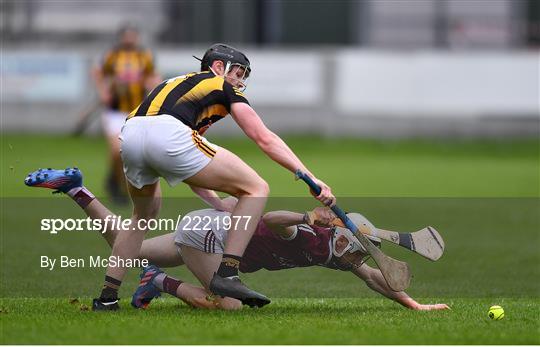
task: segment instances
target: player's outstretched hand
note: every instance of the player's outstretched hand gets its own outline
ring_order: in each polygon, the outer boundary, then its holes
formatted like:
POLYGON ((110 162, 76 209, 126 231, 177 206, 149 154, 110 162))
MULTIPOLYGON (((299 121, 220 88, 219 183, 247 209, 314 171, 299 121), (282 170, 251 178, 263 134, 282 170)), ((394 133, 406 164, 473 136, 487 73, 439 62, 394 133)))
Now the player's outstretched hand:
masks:
POLYGON ((450 308, 448 305, 444 304, 418 304, 417 306, 412 308, 412 309, 422 311, 441 310, 449 310, 450 308))
POLYGON ((448 305, 444 304, 421 304, 417 302, 412 298, 408 297, 403 298, 397 300, 406 307, 413 310, 423 311, 440 310, 449 310, 451 309, 448 305))
POLYGON ((313 180, 321 189, 321 193, 317 196, 315 195, 313 191, 311 191, 312 195, 319 201, 325 205, 330 206, 334 205, 336 200, 335 196, 331 193, 331 188, 322 181, 316 178, 313 178, 313 180))

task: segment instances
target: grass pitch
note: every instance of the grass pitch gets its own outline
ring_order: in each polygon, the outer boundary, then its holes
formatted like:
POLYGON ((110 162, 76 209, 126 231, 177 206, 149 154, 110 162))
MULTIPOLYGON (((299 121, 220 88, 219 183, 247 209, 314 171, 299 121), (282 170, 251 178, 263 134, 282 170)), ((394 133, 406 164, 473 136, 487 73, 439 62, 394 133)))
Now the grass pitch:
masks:
MULTIPOLYGON (((390 197, 539 197, 539 142, 535 140, 507 141, 498 142, 474 141, 379 141, 348 139, 329 140, 324 138, 294 137, 285 140, 311 171, 330 185, 337 196, 390 197)), ((24 136, 2 135, 2 169, 1 197, 20 197, 45 196, 21 185, 21 179, 29 172, 39 167, 63 168, 67 166, 77 166, 83 170, 86 184, 99 196, 104 196, 103 185, 108 158, 105 141, 99 138, 79 138, 52 136, 24 136)), ((293 182, 293 175, 270 160, 248 139, 214 139, 209 135, 210 140, 234 152, 255 169, 270 185, 272 196, 306 196, 306 186, 293 182)), ((171 189, 166 184, 162 184, 164 196, 194 196, 183 184, 171 189)))
MULTIPOLYGON (((102 269, 61 269, 50 271, 39 267, 39 255, 106 256, 111 252, 98 235, 88 233, 49 235, 39 230, 39 219, 48 217, 81 218, 82 212, 66 197, 52 196, 45 190, 27 188, 21 183, 27 173, 39 167, 79 166, 84 172, 86 185, 98 196, 103 196, 103 180, 106 173, 106 146, 102 139, 41 136, 11 136, 2 137, 1 194, 1 253, 2 272, 0 308, 1 342, 5 344, 332 344, 540 344, 540 289, 539 152, 538 141, 483 142, 365 141, 348 139, 332 141, 302 137, 289 139, 289 143, 310 168, 333 188, 343 208, 361 212, 381 228, 414 231, 430 223, 438 229, 446 241, 446 254, 435 264, 392 245, 384 245, 384 252, 410 263, 414 276, 408 293, 422 303, 445 302, 453 308, 450 312, 413 312, 375 294, 351 274, 320 268, 295 269, 275 272, 263 271, 242 276, 245 281, 273 299, 273 303, 262 309, 237 312, 209 312, 193 310, 177 300, 168 298, 153 303, 146 312, 129 308, 129 298, 137 281, 135 269, 130 272, 121 290, 121 312, 96 314, 85 309, 98 291, 104 273, 102 269), (489 321, 486 310, 495 303, 505 307, 505 318, 501 321, 489 321), (78 302, 70 303, 70 298, 78 298, 78 302)), ((308 195, 305 185, 292 180, 292 175, 274 164, 246 140, 212 140, 232 150, 254 167, 270 184, 273 194, 268 207, 298 209, 317 206, 311 199, 297 200, 288 197, 308 195)), ((183 185, 172 189, 163 185, 165 197, 163 215, 174 215, 182 201, 175 197, 192 196, 183 185)), ((171 269, 172 274, 195 284, 195 279, 184 269, 171 269)), ((113 207, 114 212, 129 216, 128 208, 113 207)))
POLYGON ((88 344, 268 344, 532 344, 538 343, 537 328, 538 300, 521 299, 502 302, 508 313, 504 320, 494 322, 487 319, 487 309, 492 301, 484 299, 450 299, 453 310, 445 312, 415 312, 403 309, 384 299, 335 298, 299 299, 276 299, 267 309, 255 310, 246 309, 239 312, 222 312, 193 310, 171 298, 154 303, 148 311, 123 310, 112 314, 97 314, 90 311, 81 311, 78 304, 69 304, 67 299, 7 299, 8 313, 2 315, 3 343, 13 343, 22 342, 30 344, 54 343, 71 344, 83 343, 88 344))

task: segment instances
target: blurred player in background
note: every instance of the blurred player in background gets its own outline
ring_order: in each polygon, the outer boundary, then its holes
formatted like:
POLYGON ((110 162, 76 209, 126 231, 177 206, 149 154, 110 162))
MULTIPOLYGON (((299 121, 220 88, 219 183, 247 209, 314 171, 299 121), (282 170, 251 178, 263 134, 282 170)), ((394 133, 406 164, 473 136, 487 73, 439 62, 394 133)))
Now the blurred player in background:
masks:
POLYGON ((127 202, 127 194, 123 169, 120 153, 120 142, 118 138, 122 127, 129 113, 139 105, 148 91, 160 82, 160 78, 155 70, 154 58, 151 52, 140 45, 140 37, 138 29, 131 25, 125 25, 118 31, 118 43, 105 54, 101 66, 94 68, 93 75, 100 100, 104 108, 102 119, 103 130, 108 142, 109 148, 110 167, 106 183, 106 189, 115 202, 120 203, 127 202))

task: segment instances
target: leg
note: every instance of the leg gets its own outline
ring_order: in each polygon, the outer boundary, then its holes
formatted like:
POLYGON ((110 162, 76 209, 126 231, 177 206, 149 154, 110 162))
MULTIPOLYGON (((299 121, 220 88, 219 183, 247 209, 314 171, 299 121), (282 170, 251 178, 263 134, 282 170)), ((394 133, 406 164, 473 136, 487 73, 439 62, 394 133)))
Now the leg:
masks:
MULTIPOLYGON (((138 118, 125 123, 119 137, 121 144, 121 155, 128 182, 128 191, 134 206, 129 228, 118 233, 112 249, 112 257, 123 259, 133 259, 138 257, 146 230, 146 226, 143 220, 155 219, 159 211, 161 202, 161 192, 159 184, 159 176, 148 163, 148 159, 146 155, 150 149, 145 141, 140 140, 144 138, 163 136, 162 128, 148 126, 148 119, 142 119, 138 118), (150 133, 148 129, 153 129, 150 133)), ((94 299, 93 310, 107 310, 111 302, 117 302, 118 290, 127 271, 127 268, 109 266, 106 273, 104 285, 99 299, 94 299)))
MULTIPOLYGON (((159 212, 161 201, 161 192, 159 182, 137 189, 129 183, 129 193, 134 204, 134 207, 131 225, 133 229, 123 230, 119 233, 113 246, 112 255, 127 259, 132 258, 136 258, 139 254, 146 230, 140 229, 139 220, 146 220, 155 218, 159 212)), ((127 270, 126 268, 115 268, 109 267, 106 274, 115 278, 121 280, 125 274, 127 270)))
POLYGON ((231 214, 232 221, 238 220, 246 222, 232 224, 227 237, 224 253, 217 272, 213 277, 210 284, 212 292, 223 297, 234 297, 251 306, 263 306, 271 302, 268 298, 248 288, 239 281, 238 274, 241 258, 254 232, 263 213, 269 190, 267 183, 252 169, 234 154, 220 147, 210 163, 195 175, 185 180, 188 185, 225 192, 238 198, 238 202, 231 214))
MULTIPOLYGON (((141 228, 144 225, 140 225, 139 221, 143 219, 151 219, 157 217, 161 202, 161 194, 159 182, 144 186, 140 190, 129 184, 129 193, 134 204, 133 215, 131 221, 131 227, 118 233, 112 249, 112 256, 124 259, 133 259, 138 257, 145 234, 146 230, 141 228)), ((118 289, 124 276, 128 269, 123 267, 115 267, 109 266, 107 269, 104 287, 100 297, 101 302, 107 301, 116 301, 118 289)))
POLYGON ((165 292, 178 298, 194 308, 215 309, 219 308, 229 310, 242 308, 241 302, 232 298, 227 298, 213 297, 208 289, 212 273, 221 259, 221 255, 206 253, 190 247, 181 245, 182 254, 181 258, 177 247, 174 243, 174 234, 168 234, 144 241, 141 251, 141 255, 146 252, 152 252, 158 248, 168 248, 171 244, 175 248, 169 250, 173 252, 181 259, 186 258, 188 267, 203 285, 204 289, 182 281, 170 276, 154 265, 148 267, 144 269, 141 275, 141 281, 132 299, 132 305, 137 308, 146 308, 152 299, 160 295, 160 292, 165 292))
POLYGON ((195 308, 212 309, 224 309, 229 310, 241 308, 242 304, 238 300, 230 298, 217 298, 212 296, 210 292, 201 287, 196 286, 182 281, 170 276, 157 267, 153 265, 143 269, 139 286, 133 295, 131 303, 134 308, 147 308, 151 301, 155 298, 161 295, 161 291, 167 293, 181 300, 187 304, 195 308))
POLYGON ((106 187, 114 201, 120 203, 127 203, 127 196, 125 179, 120 151, 120 143, 119 136, 127 114, 118 111, 108 110, 102 115, 102 125, 107 141, 109 149, 109 174, 107 178, 106 187))
POLYGON ((140 249, 139 258, 144 259, 148 259, 149 263, 162 267, 174 267, 183 265, 184 263, 182 258, 178 252, 178 249, 174 241, 174 233, 171 233, 162 235, 148 239, 143 241, 140 249))
MULTIPOLYGON (((152 264, 162 267, 171 267, 183 265, 184 263, 174 242, 174 233, 170 233, 142 241, 139 258, 147 259, 152 264)), ((209 293, 203 288, 192 285, 188 283, 181 282, 177 289, 171 294, 177 297, 192 307, 199 308, 216 309, 214 308, 235 309, 240 304, 237 300, 228 298, 216 298, 209 300, 209 293), (238 303, 235 307, 235 302, 238 303)), ((93 199, 87 206, 83 208, 87 216, 93 219, 99 219, 105 222, 108 216, 115 217, 115 215, 109 210, 97 199, 93 199)), ((115 239, 119 231, 107 226, 106 232, 102 234, 111 247, 113 246, 115 239)), ((163 278, 160 278, 161 290, 163 291, 163 278)), ((151 299, 146 302, 147 306, 151 299)), ((173 282, 176 280, 171 278, 173 282)))
POLYGON ((205 289, 209 289, 211 280, 215 269, 219 266, 222 257, 221 254, 206 253, 197 249, 184 245, 180 246, 182 257, 187 267, 199 281, 203 285, 205 289))
MULTIPOLYGON (((174 242, 174 233, 167 234, 148 239, 143 241, 141 247, 138 258, 147 259, 152 264, 162 267, 170 267, 183 265, 182 257, 178 253, 177 248, 174 242)), ((91 218, 101 220, 104 226, 106 231, 101 234, 105 239, 111 248, 112 248, 119 231, 113 228, 111 221, 113 217, 119 217, 105 207, 96 197, 83 209, 86 215, 91 218), (106 224, 108 220, 110 223, 106 224)))
MULTIPOLYGON (((170 233, 168 234, 162 235, 145 240, 142 241, 141 247, 137 258, 146 259, 150 262, 149 263, 154 264, 160 267, 173 267, 183 265, 184 263, 180 255, 174 242, 174 233, 170 233)), ((100 219, 105 223, 107 216, 116 217, 113 213, 108 210, 98 199, 94 199, 84 210, 87 215, 88 216, 93 219, 100 219)), ((112 248, 119 231, 108 226, 105 233, 101 233, 107 242, 112 248)))
MULTIPOLYGON (((114 217, 115 215, 104 206, 87 188, 83 186, 83 176, 81 171, 76 168, 67 168, 64 170, 41 169, 29 174, 25 180, 26 185, 34 187, 42 187, 52 189, 64 193, 74 200, 85 212, 87 216, 93 219, 100 219, 104 223, 108 216, 114 217)), ((117 230, 112 229, 112 225, 106 225, 108 232, 102 234, 110 246, 112 247, 117 234, 117 230)))
POLYGON ((113 217, 117 217, 114 213, 109 210, 96 198, 89 204, 83 209, 86 215, 91 218, 94 219, 102 220, 105 232, 100 232, 107 242, 112 249, 116 238, 118 234, 118 230, 117 230, 112 227, 112 223, 105 225, 107 220, 111 221, 113 217))
POLYGON ((184 181, 190 185, 210 189, 227 193, 238 198, 238 202, 231 215, 234 221, 234 216, 242 217, 243 216, 251 216, 249 223, 238 223, 237 228, 231 227, 228 236, 225 249, 225 254, 230 254, 238 256, 242 256, 263 213, 269 191, 268 184, 252 169, 238 157, 229 151, 223 148, 219 148, 216 154, 210 163, 195 175, 184 181))
POLYGON ((126 195, 126 183, 120 151, 120 142, 118 138, 118 134, 107 137, 107 141, 109 145, 110 168, 113 181, 115 185, 115 189, 114 190, 117 195, 126 195))
MULTIPOLYGON (((191 247, 181 245, 180 247, 183 258, 188 269, 192 272, 207 291, 209 291, 212 274, 219 265, 222 258, 220 254, 216 254, 206 253, 191 247)), ((242 304, 239 300, 229 297, 219 297, 215 297, 218 307, 227 310, 235 310, 241 308, 242 304)), ((180 286, 179 290, 179 294, 188 295, 191 290, 192 289, 186 288, 186 292, 181 293, 182 289, 180 286)))
MULTIPOLYGON (((63 170, 41 169, 29 174, 25 180, 25 184, 32 187, 42 187, 56 190, 64 193, 71 197, 85 212, 88 217, 105 221, 109 216, 117 217, 109 210, 87 189, 82 184, 82 174, 77 168, 63 170)), ((140 252, 140 257, 147 258, 150 262, 164 266, 174 266, 184 264, 174 242, 174 233, 170 234, 163 235, 143 241, 140 252)), ((205 289, 188 284, 182 283, 172 294, 178 297, 194 307, 216 308, 231 309, 239 308, 239 301, 231 298, 216 298, 213 302, 205 299, 208 293, 205 289)), ((112 247, 119 232, 108 225, 106 233, 101 233, 112 247)), ((205 263, 204 259, 202 268, 206 268, 205 263)), ((211 268, 216 268, 214 263, 211 268)))

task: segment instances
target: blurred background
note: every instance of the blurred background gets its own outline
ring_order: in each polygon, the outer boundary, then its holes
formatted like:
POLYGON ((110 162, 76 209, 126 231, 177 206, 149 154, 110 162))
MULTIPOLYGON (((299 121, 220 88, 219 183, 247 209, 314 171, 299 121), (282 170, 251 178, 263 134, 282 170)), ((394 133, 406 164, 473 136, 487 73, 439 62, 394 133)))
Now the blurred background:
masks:
MULTIPOLYGON (((540 297, 540 253, 540 198, 540 127, 539 96, 540 1, 536 0, 302 0, 176 0, 101 1, 1 0, 1 123, 0 188, 2 248, 0 262, 6 264, 0 290, 1 295, 51 297, 60 295, 91 296, 104 273, 90 269, 51 273, 37 267, 38 254, 108 254, 109 250, 97 236, 89 233, 52 236, 39 231, 39 217, 82 217, 80 210, 69 200, 23 184, 24 176, 37 168, 77 166, 84 171, 86 185, 98 197, 112 197, 104 204, 126 218, 131 212, 126 196, 113 189, 110 178, 119 163, 118 152, 104 136, 94 73, 108 51, 117 43, 119 29, 128 22, 139 29, 142 45, 154 53, 156 70, 163 79, 199 70, 200 64, 191 55, 201 56, 212 42, 226 42, 246 52, 253 68, 245 95, 267 125, 285 139, 312 172, 329 184, 345 210, 363 212, 376 226, 392 230, 413 231, 430 224, 437 228, 446 241, 447 251, 439 263, 432 264, 385 245, 384 251, 410 263, 415 275, 411 295, 427 297, 540 297), (90 113, 83 137, 71 136, 80 120, 90 113), (69 274, 71 282, 67 287, 62 279, 69 274)), ((301 211, 317 206, 302 183, 293 181, 292 174, 267 158, 228 116, 204 134, 209 140, 236 153, 270 184, 272 198, 267 207, 301 211), (284 197, 305 197, 305 204, 284 197)), ((272 273, 264 272, 244 277, 270 296, 353 297, 371 294, 344 274, 319 268, 272 273), (333 285, 313 288, 313 282, 333 285)), ((171 188, 162 183, 164 199, 161 217, 176 217, 202 205, 185 184, 171 188)), ((128 297, 138 278, 132 273, 120 296, 128 297)), ((478 323, 477 319, 452 316, 453 321, 478 323)), ((185 269, 175 272, 181 278, 194 281, 185 269)), ((483 324, 473 328, 486 334, 483 324)), ((514 336, 501 328, 500 335, 514 336)), ((463 331, 451 329, 457 337, 463 331)))
MULTIPOLYGON (((37 132, 44 133, 65 133, 71 131, 81 116, 97 99, 90 72, 116 40, 118 28, 127 23, 136 25, 142 35, 142 43, 155 54, 157 71, 165 78, 198 70, 199 64, 191 55, 201 56, 211 43, 222 42, 234 45, 246 52, 252 63, 253 71, 246 93, 249 100, 270 127, 281 134, 317 134, 323 136, 400 137, 458 137, 491 138, 539 137, 539 80, 540 2, 535 0, 354 0, 347 1, 301 0, 193 0, 103 1, 3 0, 1 9, 2 53, 1 129, 5 133, 37 132)), ((209 134, 228 135, 240 134, 240 130, 228 119, 211 129, 209 134)), ((90 123, 88 133, 95 134, 101 131, 98 120, 90 123)))

